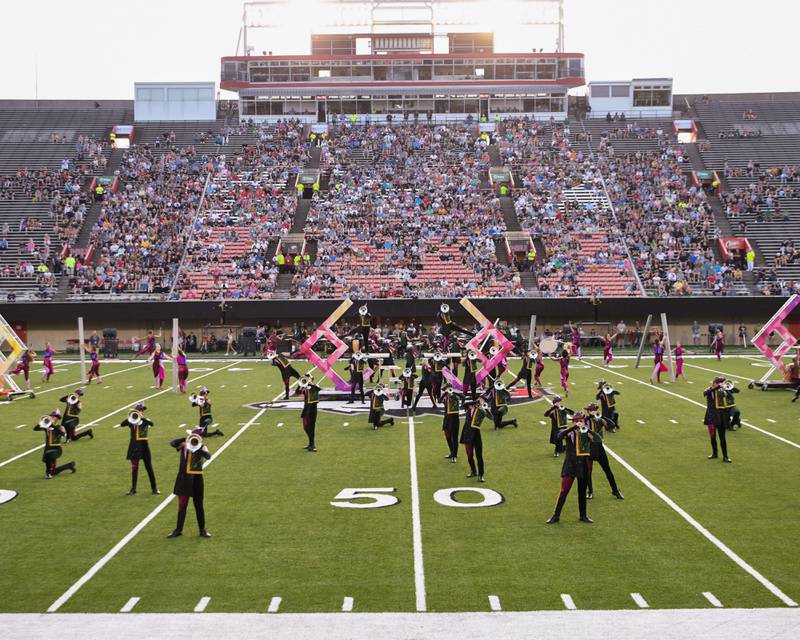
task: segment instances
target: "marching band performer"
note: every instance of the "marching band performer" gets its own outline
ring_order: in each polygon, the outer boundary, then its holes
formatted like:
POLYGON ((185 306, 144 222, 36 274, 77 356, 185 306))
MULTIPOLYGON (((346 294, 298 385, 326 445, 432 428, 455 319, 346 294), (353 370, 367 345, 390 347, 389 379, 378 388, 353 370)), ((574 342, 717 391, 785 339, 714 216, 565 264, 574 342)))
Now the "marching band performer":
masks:
POLYGON ((527 392, 529 398, 532 398, 532 389, 531 384, 534 367, 537 366, 536 359, 536 352, 533 350, 528 350, 523 353, 521 367, 519 372, 513 381, 509 385, 509 387, 513 387, 518 381, 524 379, 526 384, 527 392))
POLYGON ((130 428, 130 439, 126 459, 130 461, 131 467, 131 488, 127 495, 136 495, 137 489, 139 462, 143 461, 150 483, 152 495, 160 495, 157 485, 156 479, 152 464, 149 443, 149 431, 155 424, 143 415, 147 407, 141 402, 135 406, 126 419, 121 422, 120 426, 130 428))
POLYGON ((210 390, 204 386, 200 388, 198 393, 190 394, 189 398, 192 406, 197 406, 199 409, 199 417, 198 430, 201 437, 218 436, 224 436, 223 432, 218 428, 211 432, 207 431, 213 422, 212 410, 212 406, 209 398, 210 390))
POLYGON ((93 431, 91 428, 81 433, 76 433, 77 428, 80 420, 79 415, 82 409, 81 398, 84 394, 83 389, 77 389, 74 393, 61 397, 59 402, 65 403, 65 409, 62 421, 62 424, 66 432, 66 442, 75 441, 87 436, 93 440, 93 431))
POLYGON ((189 376, 189 372, 187 356, 183 349, 179 347, 176 358, 176 363, 178 367, 178 382, 180 393, 186 393, 186 389, 189 376))
POLYGON ((711 346, 716 356, 717 360, 720 360, 723 353, 725 344, 724 341, 724 335, 721 330, 717 331, 713 339, 711 346))
POLYGON ((163 362, 165 360, 172 360, 162 349, 161 343, 156 343, 152 353, 148 359, 148 363, 152 366, 154 378, 154 388, 158 389, 162 388, 165 377, 165 368, 163 362))
POLYGON ((677 381, 679 377, 683 377, 684 381, 686 381, 686 376, 684 370, 684 350, 680 341, 678 341, 674 350, 675 358, 675 380, 677 381))
POLYGON ((561 352, 558 359, 560 366, 560 381, 562 389, 564 390, 565 396, 569 397, 569 388, 568 384, 569 374, 569 367, 571 356, 571 343, 565 343, 564 347, 561 352))
POLYGON ((591 431, 586 421, 586 416, 580 413, 572 415, 572 426, 560 430, 556 436, 565 443, 565 457, 561 472, 561 487, 553 515, 545 522, 551 525, 560 521, 560 516, 569 493, 576 478, 578 482, 578 500, 580 521, 587 523, 594 522, 587 514, 587 491, 589 475, 589 463, 591 456, 591 444, 598 439, 602 440, 602 435, 598 432, 591 431))
POLYGON ((571 340, 573 347, 573 353, 580 361, 581 357, 581 338, 580 327, 577 325, 573 325, 571 321, 569 321, 568 325, 571 336, 571 340))
POLYGON ((508 412, 509 408, 510 394, 506 388, 502 380, 498 378, 494 382, 491 392, 491 410, 494 423, 494 430, 502 429, 508 426, 518 427, 517 419, 505 420, 502 419, 508 412))
POLYGON ((418 377, 413 368, 407 367, 404 370, 401 376, 402 389, 401 390, 401 408, 411 407, 413 402, 413 396, 416 378, 418 377))
POLYGON ((49 382, 51 377, 55 372, 54 366, 52 358, 54 354, 62 353, 53 349, 50 342, 46 342, 45 349, 43 355, 43 369, 42 382, 49 382))
POLYGON ((96 376, 98 384, 102 383, 102 379, 100 373, 100 365, 98 348, 92 344, 87 348, 85 344, 83 347, 85 352, 89 354, 91 364, 87 379, 87 386, 91 384, 92 379, 96 376))
POLYGON ((287 357, 275 351, 267 351, 266 359, 272 363, 272 365, 278 367, 283 381, 285 392, 285 399, 289 399, 290 393, 290 386, 291 378, 297 378, 298 380, 302 377, 297 370, 291 365, 287 357))
POLYGON ((794 357, 788 368, 788 378, 795 390, 795 394, 791 402, 796 402, 799 397, 800 399, 800 348, 796 352, 794 357))
POLYGON ((390 417, 386 419, 381 419, 385 412, 384 405, 387 392, 383 384, 379 383, 374 388, 366 394, 370 396, 370 402, 369 421, 372 425, 374 430, 387 425, 394 425, 394 418, 390 417))
POLYGON ((306 374, 298 380, 298 393, 302 394, 304 402, 301 417, 303 423, 303 427, 308 439, 308 445, 305 447, 308 452, 316 452, 315 441, 315 434, 319 396, 321 388, 315 384, 311 374, 306 374))
POLYGON ((598 381, 598 392, 595 399, 599 400, 602 410, 602 417, 606 420, 610 431, 615 432, 619 430, 619 414, 616 408, 616 401, 615 396, 620 395, 618 391, 609 385, 604 380, 598 381))
POLYGON ((366 363, 366 359, 363 352, 357 351, 353 353, 348 365, 344 368, 350 371, 351 383, 350 397, 347 404, 352 404, 354 401, 356 387, 359 389, 361 403, 365 403, 364 380, 364 371, 366 363))
POLYGON ((444 369, 447 365, 446 359, 439 349, 432 355, 432 381, 433 393, 438 402, 442 402, 442 390, 444 378, 444 369))
POLYGON ((460 421, 459 417, 461 401, 459 394, 457 394, 452 384, 446 383, 444 387, 444 398, 443 396, 444 410, 442 428, 448 447, 449 452, 446 457, 452 463, 456 463, 458 451, 460 421))
POLYGON ((559 437, 559 432, 563 429, 568 427, 569 420, 569 416, 574 415, 574 411, 563 406, 563 399, 559 396, 555 396, 551 407, 545 412, 544 416, 550 418, 551 422, 551 428, 549 442, 554 445, 554 457, 559 457, 560 454, 564 452, 564 444, 563 437, 559 437))
POLYGON ((11 373, 11 375, 19 375, 20 373, 24 374, 25 385, 27 389, 30 389, 30 365, 34 362, 36 355, 32 350, 26 349, 22 354, 15 368, 11 373))
POLYGON ((484 468, 483 449, 481 431, 481 424, 487 416, 492 416, 487 399, 482 396, 475 402, 464 403, 469 406, 463 429, 461 434, 460 443, 464 444, 470 469, 469 478, 477 476, 480 482, 485 482, 484 475, 484 468), (477 470, 475 462, 477 458, 477 470))
POLYGON ((454 323, 450 314, 450 306, 446 303, 442 303, 436 317, 440 327, 439 331, 444 338, 445 348, 449 343, 449 337, 452 333, 456 332, 473 338, 475 334, 462 327, 454 323))
POLYGON ((613 344, 619 333, 615 333, 612 335, 606 334, 604 338, 603 351, 603 360, 604 366, 608 367, 613 359, 613 344))
POLYGON ((155 335, 153 331, 148 331, 145 343, 145 345, 135 354, 133 359, 137 358, 141 355, 147 354, 151 354, 155 352, 157 343, 157 339, 161 339, 161 333, 155 335))
POLYGON ((473 402, 477 399, 477 388, 476 373, 482 368, 476 351, 471 349, 467 352, 467 356, 464 361, 464 365, 463 390, 465 395, 469 390, 473 402))
POLYGON ((723 385, 726 395, 726 409, 728 414, 727 427, 730 430, 734 431, 742 426, 741 421, 741 413, 737 406, 734 394, 740 393, 740 390, 736 387, 730 381, 726 381, 723 385))
POLYGON ((434 410, 437 406, 436 399, 434 395, 432 365, 429 359, 426 359, 421 366, 421 376, 417 395, 414 400, 412 410, 415 412, 420 399, 425 391, 427 391, 431 400, 434 410))
POLYGON ((727 395, 722 385, 725 381, 725 377, 719 376, 713 379, 711 386, 704 390, 707 405, 704 422, 707 427, 711 442, 712 453, 708 456, 709 460, 718 458, 717 439, 718 435, 723 457, 723 463, 731 463, 727 450, 726 432, 728 417, 726 412, 727 402, 727 395))
POLYGON ((66 429, 59 423, 61 416, 61 412, 57 409, 48 415, 43 417, 33 428, 34 431, 45 431, 45 439, 44 450, 42 460, 46 468, 45 479, 50 479, 55 476, 66 470, 70 470, 72 473, 76 473, 76 463, 73 461, 56 467, 56 462, 63 452, 62 444, 66 439, 66 429))
POLYGON ((372 323, 372 317, 368 310, 366 303, 359 308, 358 326, 354 329, 361 335, 361 349, 365 352, 369 352, 369 340, 372 323))
POLYGON ((600 434, 600 438, 593 439, 590 446, 590 452, 591 454, 588 466, 588 499, 593 499, 592 471, 594 461, 598 462, 603 470, 609 483, 613 496, 620 500, 625 499, 617 487, 615 478, 611 469, 607 454, 604 448, 603 441, 602 432, 604 428, 608 429, 610 423, 600 414, 600 409, 597 403, 592 402, 586 408, 587 413, 586 418, 586 422, 590 427, 591 431, 596 434, 600 434))
POLYGON ((660 376, 662 372, 667 371, 667 367, 663 364, 664 352, 664 344, 665 338, 663 334, 660 334, 653 344, 654 367, 650 377, 650 383, 653 384, 655 380, 660 384, 661 383, 660 376))
POLYGON ((172 440, 169 444, 178 451, 180 455, 178 474, 174 485, 173 492, 178 498, 178 512, 176 528, 167 537, 172 538, 181 537, 185 521, 189 498, 193 501, 199 529, 201 537, 207 538, 212 537, 205 527, 204 498, 204 464, 211 456, 208 449, 203 443, 200 428, 192 431, 187 431, 189 437, 172 440))

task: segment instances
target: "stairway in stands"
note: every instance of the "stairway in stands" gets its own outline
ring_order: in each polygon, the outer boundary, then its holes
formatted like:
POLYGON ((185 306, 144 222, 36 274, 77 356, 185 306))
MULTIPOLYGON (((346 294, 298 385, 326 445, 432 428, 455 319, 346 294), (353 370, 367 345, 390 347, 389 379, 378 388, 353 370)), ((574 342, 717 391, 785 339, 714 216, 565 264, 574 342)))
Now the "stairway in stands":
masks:
MULTIPOLYGON (((86 216, 79 236, 76 245, 79 249, 83 250, 88 247, 91 232, 97 221, 103 206, 103 202, 94 202, 88 211, 86 216)), ((108 158, 108 163, 105 171, 105 175, 113 175, 120 168, 124 152, 122 149, 112 149, 108 158)), ((87 185, 91 182, 90 180, 87 185)))

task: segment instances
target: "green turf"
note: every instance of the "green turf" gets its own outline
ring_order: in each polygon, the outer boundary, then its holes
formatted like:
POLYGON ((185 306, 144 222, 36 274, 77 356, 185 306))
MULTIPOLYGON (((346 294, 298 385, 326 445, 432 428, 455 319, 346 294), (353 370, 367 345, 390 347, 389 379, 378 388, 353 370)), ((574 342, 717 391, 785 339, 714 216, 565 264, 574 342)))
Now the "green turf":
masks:
MULTIPOLYGON (((198 539, 191 506, 183 539, 164 538, 174 526, 176 503, 170 504, 60 609, 65 612, 115 612, 133 595, 141 598, 135 612, 191 611, 202 596, 212 597, 207 611, 264 612, 272 596, 281 596, 281 612, 338 611, 345 596, 353 597, 356 611, 414 611, 415 603, 408 420, 375 432, 368 428, 366 415, 319 414, 317 454, 307 454, 298 411, 268 409, 209 466, 206 476, 206 511, 212 540, 198 539), (383 509, 342 510, 329 504, 343 488, 394 487, 400 503, 383 509)), ((558 491, 561 460, 553 457, 542 415, 548 405, 544 400, 511 408, 521 428, 484 432, 487 488, 501 492, 506 502, 493 508, 455 509, 435 503, 436 489, 479 485, 467 479, 464 455, 457 465, 448 464, 440 417, 422 415, 414 419, 427 608, 433 611, 486 611, 489 595, 498 595, 504 610, 563 609, 560 594, 570 593, 579 609, 637 608, 629 594, 639 592, 653 608, 708 607, 703 591, 711 591, 728 607, 782 606, 782 602, 708 541, 615 460, 610 461, 626 501, 613 500, 601 470, 596 470, 591 526, 578 523, 576 498, 571 496, 559 526, 545 526, 558 491)), ((19 498, 0 507, 0 534, 5 544, 0 582, 1 612, 43 612, 170 493, 178 457, 166 443, 196 421, 197 413, 185 397, 166 392, 146 401, 155 424, 150 445, 163 496, 150 496, 143 468, 137 497, 126 497, 130 474, 125 456, 129 432, 115 428, 135 400, 155 393, 149 371, 139 363, 104 363, 105 382, 87 390, 82 425, 120 409, 94 426, 96 438, 67 445, 62 461, 76 459, 80 471, 44 481, 40 450, 0 467, 0 488, 18 490, 19 498)), ((614 362, 627 367, 603 372, 590 364, 573 366, 568 406, 580 408, 594 396, 594 384, 602 375, 620 390, 621 431, 607 436, 607 445, 791 598, 800 600, 800 576, 792 543, 800 526, 796 505, 798 448, 747 427, 728 436, 733 466, 709 460, 702 408, 635 380, 645 381, 649 372, 626 359, 614 362)), ((275 369, 260 361, 194 362, 191 388, 203 383, 212 390, 214 415, 226 437, 207 441, 212 454, 258 413, 246 404, 275 398, 282 389, 275 369)), ((44 385, 37 398, 0 406, 0 463, 41 444, 41 436, 30 427, 71 388, 47 392, 44 385)), ((789 393, 750 391, 742 383, 739 401, 745 421, 795 443, 800 442, 800 404, 791 405, 789 393)), ((699 401, 709 379, 719 371, 743 381, 766 371, 749 358, 687 360, 689 380, 660 388, 699 401)), ((50 388, 78 381, 77 364, 61 366, 50 388)), ((548 363, 543 379, 555 391, 558 367, 548 363)))

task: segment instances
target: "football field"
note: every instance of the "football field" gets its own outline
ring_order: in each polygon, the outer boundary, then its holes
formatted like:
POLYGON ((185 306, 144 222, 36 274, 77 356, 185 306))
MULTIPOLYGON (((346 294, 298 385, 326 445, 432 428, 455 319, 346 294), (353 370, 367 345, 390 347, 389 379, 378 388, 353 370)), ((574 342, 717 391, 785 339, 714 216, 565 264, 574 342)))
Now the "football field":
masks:
MULTIPOLYGON (((203 384, 210 389, 214 420, 225 435, 205 440, 212 455, 205 474, 205 507, 210 539, 199 538, 191 504, 182 538, 165 538, 175 525, 177 502, 171 494, 179 457, 168 443, 196 424, 198 413, 185 396, 152 388, 151 372, 144 362, 104 361, 102 384, 93 384, 84 395, 80 426, 93 428, 94 436, 67 445, 59 464, 75 459, 78 472, 44 480, 40 433, 31 430, 41 415, 61 406, 57 398, 79 386, 79 365, 61 362, 50 385, 42 385, 32 371, 38 397, 0 404, 0 489, 18 492, 17 498, 0 505, 0 538, 5 544, 0 577, 0 613, 165 613, 458 612, 795 607, 800 598, 800 574, 795 543, 800 529, 797 470, 800 459, 800 406, 787 391, 747 390, 747 382, 765 373, 765 360, 756 356, 687 357, 687 381, 651 387, 648 366, 636 369, 632 358, 619 358, 605 371, 596 356, 573 362, 566 406, 579 410, 595 397, 597 380, 605 379, 619 391, 620 431, 606 434, 605 445, 624 500, 613 499, 601 469, 595 465, 591 526, 578 521, 576 488, 570 496, 559 524, 546 526, 558 493, 562 458, 554 458, 545 411, 552 394, 559 392, 557 363, 546 363, 543 394, 516 399, 510 411, 520 428, 483 429, 486 483, 469 478, 465 454, 450 464, 439 416, 422 409, 414 417, 396 410, 395 424, 373 431, 363 404, 322 403, 317 424, 317 453, 306 452, 298 404, 286 406, 277 368, 253 359, 191 361, 190 391, 203 384), (703 388, 718 374, 727 375, 742 390, 737 399, 745 425, 727 436, 732 465, 707 459, 710 448, 705 427, 703 388), (161 495, 151 495, 143 468, 140 472, 138 495, 129 496, 128 429, 116 428, 141 398, 153 423, 150 446, 161 495)), ((311 366, 298 361, 301 374, 311 366)))

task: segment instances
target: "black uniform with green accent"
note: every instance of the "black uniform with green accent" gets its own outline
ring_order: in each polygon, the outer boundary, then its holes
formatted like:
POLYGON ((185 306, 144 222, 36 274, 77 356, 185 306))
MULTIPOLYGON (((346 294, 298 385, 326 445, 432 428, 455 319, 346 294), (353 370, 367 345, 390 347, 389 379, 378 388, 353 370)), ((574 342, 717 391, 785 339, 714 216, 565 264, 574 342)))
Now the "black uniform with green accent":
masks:
POLYGON ((509 410, 510 394, 507 389, 492 389, 491 404, 492 412, 494 423, 494 429, 500 429, 512 425, 516 426, 516 420, 502 420, 509 410))
POLYGON ((718 386, 708 388, 703 392, 707 403, 706 412, 704 418, 704 423, 707 427, 711 443, 712 451, 711 457, 716 458, 718 454, 717 441, 718 436, 724 459, 728 459, 726 436, 726 432, 729 420, 727 393, 723 388, 718 386))
POLYGON ((401 374, 402 389, 401 392, 401 407, 411 407, 413 400, 413 394, 415 386, 415 381, 418 377, 416 373, 412 371, 411 375, 407 377, 401 374))
POLYGON ((198 404, 199 410, 199 428, 203 430, 202 437, 215 436, 222 436, 223 434, 218 428, 213 431, 209 431, 209 427, 213 424, 212 408, 211 404, 206 395, 204 404, 198 404))
POLYGON ((363 376, 366 364, 366 360, 352 357, 349 362, 346 368, 350 371, 351 378, 350 403, 354 402, 355 389, 359 388, 360 399, 363 404, 364 400, 364 378, 363 376))
POLYGON ((477 475, 482 477, 484 474, 484 463, 481 430, 481 425, 484 419, 491 414, 477 403, 474 403, 468 410, 463 429, 461 434, 460 443, 465 445, 468 461, 472 475, 477 475), (476 471, 475 459, 477 459, 477 469, 476 471))
POLYGON ((532 398, 532 378, 535 365, 535 360, 530 356, 528 352, 523 352, 521 368, 515 379, 511 382, 509 386, 513 386, 520 380, 525 380, 527 390, 529 398, 532 398))
POLYGON ((180 455, 179 467, 172 493, 179 497, 179 507, 176 531, 181 532, 184 526, 189 497, 192 498, 199 528, 201 532, 205 530, 204 497, 204 471, 203 466, 206 460, 211 457, 208 451, 201 448, 193 452, 189 451, 185 446, 185 440, 181 438, 170 442, 171 446, 179 451, 180 455))
POLYGON ((384 408, 385 396, 382 394, 378 395, 373 390, 367 393, 370 397, 370 404, 369 421, 373 426, 374 430, 380 427, 394 424, 394 419, 390 417, 386 419, 381 419, 385 412, 384 408))
POLYGON ((433 392, 438 402, 442 402, 442 398, 443 374, 444 370, 447 365, 447 360, 442 357, 441 359, 431 358, 433 392))
POLYGON ((131 463, 132 482, 131 487, 132 491, 136 491, 138 479, 138 464, 141 459, 144 463, 153 493, 157 491, 157 483, 151 459, 151 453, 149 447, 149 429, 155 424, 147 418, 142 418, 141 422, 137 425, 131 424, 127 418, 121 422, 120 426, 129 428, 130 432, 130 439, 126 457, 131 463))
POLYGON ((563 438, 559 436, 561 430, 569 427, 569 417, 575 413, 573 410, 564 407, 560 408, 554 405, 545 412, 545 417, 549 417, 551 421, 551 428, 549 442, 554 445, 555 449, 554 453, 559 454, 564 452, 564 445, 563 438))
POLYGON ((619 392, 615 390, 608 394, 604 393, 602 389, 596 394, 596 399, 600 401, 602 417, 606 419, 610 424, 610 430, 615 431, 619 429, 619 415, 616 406, 616 400, 615 396, 619 395, 619 392))
POLYGON ((444 411, 442 427, 449 449, 449 457, 453 459, 457 458, 459 439, 459 432, 460 424, 459 415, 461 404, 461 398, 457 393, 444 393, 444 411))
MULTIPOLYGON (((578 482, 578 495, 579 513, 581 518, 587 518, 587 489, 590 473, 591 446, 592 442, 587 432, 582 434, 577 427, 569 427, 560 430, 556 437, 565 443, 565 458, 562 466, 560 491, 553 515, 555 520, 559 519, 568 495, 575 480, 578 482)), ((594 435, 596 439, 602 435, 594 435)))
POLYGON ((64 427, 56 423, 49 429, 45 429, 37 424, 33 427, 33 431, 44 431, 45 440, 42 461, 45 465, 46 469, 46 475, 53 476, 60 474, 62 471, 73 468, 75 463, 71 462, 56 467, 56 462, 61 456, 63 452, 62 444, 67 441, 66 430, 64 427))
POLYGON ((425 361, 422 366, 419 386, 417 395, 414 400, 413 407, 415 410, 420 400, 426 389, 431 399, 432 405, 436 409, 437 401, 434 392, 432 366, 429 361, 425 361))
POLYGON ((65 407, 62 424, 66 432, 66 441, 74 441, 90 435, 90 429, 81 433, 76 433, 80 420, 79 415, 82 409, 81 403, 71 404, 67 402, 69 396, 65 396, 60 399, 60 402, 65 403, 65 407))
POLYGON ((278 367, 284 384, 285 392, 285 399, 288 399, 290 394, 289 388, 292 377, 299 379, 301 377, 299 373, 289 362, 288 358, 281 354, 276 354, 272 361, 272 365, 278 367))
POLYGON ((465 395, 469 389, 472 399, 474 402, 477 397, 477 388, 476 373, 481 369, 482 365, 481 361, 477 358, 473 359, 466 357, 464 360, 464 377, 462 383, 465 395))
POLYGON ((304 400, 303 408, 301 415, 304 430, 308 438, 308 449, 315 449, 315 431, 318 407, 319 397, 321 387, 315 384, 312 384, 307 387, 298 391, 298 393, 302 393, 304 400))
POLYGON ((737 427, 741 427, 741 413, 736 404, 734 394, 741 392, 738 388, 732 387, 730 391, 726 390, 726 401, 729 419, 728 422, 728 428, 733 430, 737 427))
POLYGON ((609 429, 614 426, 603 417, 591 415, 587 418, 592 432, 600 435, 592 441, 590 450, 591 456, 589 464, 588 491, 590 495, 593 493, 592 474, 593 463, 596 462, 601 466, 609 483, 613 495, 617 496, 619 493, 615 478, 611 469, 607 454, 604 448, 602 432, 604 428, 609 429))

